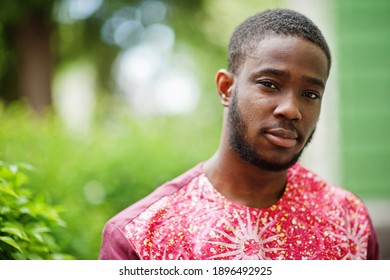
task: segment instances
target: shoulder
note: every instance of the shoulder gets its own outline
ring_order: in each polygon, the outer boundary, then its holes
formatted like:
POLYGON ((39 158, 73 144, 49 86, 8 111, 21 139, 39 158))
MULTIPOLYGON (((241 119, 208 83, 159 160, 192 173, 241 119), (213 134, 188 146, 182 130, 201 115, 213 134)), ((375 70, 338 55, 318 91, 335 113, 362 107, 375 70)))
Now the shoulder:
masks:
POLYGON ((159 187, 149 195, 123 210, 110 219, 105 225, 103 230, 102 243, 100 251, 100 259, 139 259, 140 257, 135 247, 136 244, 129 238, 129 226, 141 215, 145 214, 149 208, 156 207, 164 208, 164 204, 167 199, 168 198, 186 186, 195 178, 199 176, 202 172, 201 168, 202 164, 201 163, 183 174, 159 187))
POLYGON ((289 169, 288 176, 288 183, 291 187, 293 189, 301 194, 305 197, 310 197, 311 200, 315 200, 321 203, 329 204, 337 206, 347 206, 347 205, 356 207, 366 209, 366 208, 363 202, 357 195, 346 189, 342 187, 335 184, 330 183, 324 180, 321 176, 297 163, 289 169))
POLYGON ((297 164, 289 169, 288 180, 287 203, 302 206, 310 210, 309 214, 321 219, 330 225, 332 229, 335 238, 342 235, 354 244, 358 245, 359 250, 353 254, 350 252, 346 255, 348 258, 379 259, 379 249, 377 237, 367 208, 362 199, 355 194, 337 185, 326 182, 320 176, 300 165, 301 164, 297 164))
POLYGON ((315 173, 298 164, 289 169, 288 186, 288 190, 286 195, 289 201, 293 201, 312 211, 314 215, 321 216, 331 221, 343 222, 344 220, 357 219, 363 224, 369 224, 370 219, 368 211, 366 206, 362 199, 350 191, 335 184, 327 182, 315 173))
POLYGON ((195 177, 199 176, 202 172, 201 168, 202 164, 201 163, 187 171, 181 175, 159 187, 154 191, 147 196, 120 212, 109 220, 107 223, 113 224, 120 229, 122 229, 147 209, 153 205, 177 192, 190 183, 195 177))

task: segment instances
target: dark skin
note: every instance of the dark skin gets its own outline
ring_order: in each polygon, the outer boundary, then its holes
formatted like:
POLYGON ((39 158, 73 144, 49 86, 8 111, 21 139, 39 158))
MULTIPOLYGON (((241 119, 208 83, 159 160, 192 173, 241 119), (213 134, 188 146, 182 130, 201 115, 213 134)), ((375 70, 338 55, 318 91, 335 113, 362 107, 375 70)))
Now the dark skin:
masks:
POLYGON ((255 208, 263 208, 270 207, 278 201, 283 194, 287 179, 287 169, 275 171, 254 164, 243 158, 232 146, 230 142, 232 134, 236 133, 235 124, 229 121, 229 112, 235 105, 240 121, 245 126, 244 142, 252 148, 255 157, 276 166, 283 166, 301 153, 314 131, 320 114, 321 102, 328 76, 328 61, 323 51, 316 45, 302 38, 291 36, 274 36, 263 39, 242 64, 235 75, 225 70, 218 71, 216 78, 216 86, 221 102, 224 107, 224 118, 220 146, 216 153, 204 164, 203 171, 216 189, 229 200, 235 203, 255 208))

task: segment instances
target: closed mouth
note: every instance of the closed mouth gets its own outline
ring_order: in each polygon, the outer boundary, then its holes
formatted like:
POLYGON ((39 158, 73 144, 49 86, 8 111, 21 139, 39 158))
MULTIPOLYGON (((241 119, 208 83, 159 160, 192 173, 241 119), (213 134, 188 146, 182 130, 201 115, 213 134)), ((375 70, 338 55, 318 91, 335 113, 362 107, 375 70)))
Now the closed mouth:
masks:
POLYGON ((298 133, 295 131, 287 129, 281 128, 272 128, 265 131, 265 135, 270 142, 274 145, 285 148, 291 148, 297 144, 298 142, 298 133))

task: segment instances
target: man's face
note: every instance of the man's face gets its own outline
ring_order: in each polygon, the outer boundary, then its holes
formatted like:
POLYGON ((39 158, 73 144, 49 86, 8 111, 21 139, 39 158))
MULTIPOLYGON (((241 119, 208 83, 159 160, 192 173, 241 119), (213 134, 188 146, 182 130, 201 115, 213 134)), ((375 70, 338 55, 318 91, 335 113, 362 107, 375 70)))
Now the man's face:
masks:
POLYGON ((232 91, 231 101, 229 106, 228 121, 230 136, 229 142, 234 151, 239 154, 241 158, 260 168, 273 171, 281 171, 286 169, 296 162, 313 134, 319 117, 322 98, 326 81, 328 76, 328 61, 323 51, 316 45, 298 37, 288 36, 284 37, 270 37, 261 41, 253 52, 246 59, 235 76, 232 91))

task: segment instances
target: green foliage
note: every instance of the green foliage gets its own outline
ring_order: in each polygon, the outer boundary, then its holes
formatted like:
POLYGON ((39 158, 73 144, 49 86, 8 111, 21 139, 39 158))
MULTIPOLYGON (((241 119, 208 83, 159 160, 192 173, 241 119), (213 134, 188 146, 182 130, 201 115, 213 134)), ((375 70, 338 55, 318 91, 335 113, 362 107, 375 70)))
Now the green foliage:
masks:
POLYGON ((56 117, 34 118, 24 108, 10 107, 6 110, 0 109, 0 158, 8 162, 26 162, 34 166, 35 171, 29 176, 29 186, 33 192, 44 196, 54 205, 61 204, 63 211, 60 216, 68 224, 66 228, 55 227, 51 229, 62 253, 69 254, 78 259, 97 259, 101 243, 101 235, 104 224, 113 215, 149 193, 163 183, 177 176, 201 161, 209 158, 218 146, 222 108, 211 111, 203 110, 196 114, 177 117, 143 117, 130 115, 123 108, 107 109, 100 105, 93 126, 86 136, 67 130, 63 123, 56 117))
POLYGON ((46 203, 43 196, 39 195, 34 197, 31 192, 26 186, 28 179, 25 171, 31 168, 26 165, 9 165, 0 161, 0 259, 60 259, 69 258, 69 256, 59 254, 59 248, 51 231, 55 227, 65 226, 59 215, 58 210, 46 203))

